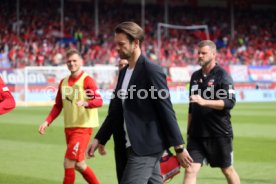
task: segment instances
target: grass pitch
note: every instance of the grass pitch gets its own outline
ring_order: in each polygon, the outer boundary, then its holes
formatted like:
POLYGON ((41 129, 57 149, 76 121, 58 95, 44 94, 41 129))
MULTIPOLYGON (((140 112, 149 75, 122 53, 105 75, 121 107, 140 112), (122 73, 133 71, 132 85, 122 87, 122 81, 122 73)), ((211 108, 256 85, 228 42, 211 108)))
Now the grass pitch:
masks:
MULTIPOLYGON (((46 135, 42 136, 38 134, 38 126, 42 123, 52 107, 17 107, 14 111, 0 117, 0 161, 1 165, 0 170, 0 184, 58 184, 62 183, 63 175, 63 161, 65 149, 65 141, 63 129, 63 121, 61 116, 53 122, 52 126, 47 129, 46 135)), ((232 120, 234 131, 234 165, 241 178, 241 183, 246 184, 276 184, 276 143, 276 103, 238 103, 232 112, 232 120)), ((107 151, 107 155, 103 157, 97 154, 95 159, 88 160, 87 162, 95 172, 102 184, 117 184, 115 169, 113 146, 113 140, 111 139, 106 146, 107 151)), ((198 176, 198 184, 221 184, 226 182, 220 170, 204 166, 198 176)), ((182 104, 174 106, 184 139, 186 139, 186 134, 187 104, 182 104)), ((182 173, 169 182, 171 184, 182 184, 184 170, 182 167, 182 173)), ((107 105, 99 109, 100 121, 102 122, 106 115, 107 109, 107 105)), ((76 184, 86 183, 78 173, 76 176, 76 184)), ((95 135, 97 128, 93 134, 95 135)))

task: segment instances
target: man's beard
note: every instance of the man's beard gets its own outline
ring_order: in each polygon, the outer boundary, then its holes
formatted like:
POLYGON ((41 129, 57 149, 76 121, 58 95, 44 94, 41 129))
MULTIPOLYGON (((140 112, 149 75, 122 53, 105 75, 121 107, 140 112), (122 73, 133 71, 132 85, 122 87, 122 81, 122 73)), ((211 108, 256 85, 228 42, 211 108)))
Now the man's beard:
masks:
POLYGON ((127 51, 126 49, 125 52, 121 51, 123 52, 119 52, 119 55, 120 59, 124 59, 129 60, 132 56, 134 53, 134 48, 130 47, 127 51))
POLYGON ((205 67, 206 66, 210 63, 211 63, 212 59, 211 59, 206 62, 204 62, 204 60, 199 59, 198 62, 201 67, 205 67))
POLYGON ((131 56, 131 52, 127 51, 129 52, 122 52, 120 55, 119 53, 120 59, 124 59, 128 60, 131 56))

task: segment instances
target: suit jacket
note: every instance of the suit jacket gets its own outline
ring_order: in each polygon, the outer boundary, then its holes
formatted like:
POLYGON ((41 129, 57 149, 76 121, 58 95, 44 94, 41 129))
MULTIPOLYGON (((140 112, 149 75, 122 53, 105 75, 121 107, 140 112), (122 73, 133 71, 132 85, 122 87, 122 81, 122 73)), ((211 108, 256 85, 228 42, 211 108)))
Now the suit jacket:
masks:
POLYGON ((170 99, 165 75, 161 67, 149 61, 141 54, 136 64, 128 85, 128 89, 133 91, 128 91, 128 95, 124 102, 119 98, 118 93, 122 86, 123 81, 127 68, 126 67, 120 72, 117 85, 114 93, 114 97, 111 101, 108 114, 104 122, 95 137, 104 145, 108 141, 112 134, 114 139, 117 176, 120 181, 127 159, 126 157, 125 134, 123 127, 124 119, 133 151, 139 155, 148 155, 160 152, 169 147, 184 144, 183 140, 170 99))

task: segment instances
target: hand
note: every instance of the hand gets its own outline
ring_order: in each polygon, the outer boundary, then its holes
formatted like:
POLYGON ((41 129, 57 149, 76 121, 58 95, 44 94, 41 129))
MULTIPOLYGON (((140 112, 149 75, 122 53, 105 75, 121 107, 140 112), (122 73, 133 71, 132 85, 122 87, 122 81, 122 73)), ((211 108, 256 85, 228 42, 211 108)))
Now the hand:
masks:
POLYGON ((203 99, 200 95, 191 95, 190 98, 190 102, 192 103, 196 103, 200 105, 200 106, 204 106, 206 101, 207 100, 203 99))
POLYGON ((190 167, 193 161, 193 160, 190 156, 187 150, 185 148, 184 151, 182 153, 178 153, 176 154, 178 161, 182 167, 186 168, 190 167))
POLYGON ((42 135, 44 135, 47 127, 48 127, 48 122, 46 121, 40 125, 38 129, 39 133, 42 135))
POLYGON ((84 101, 78 101, 77 104, 78 107, 88 107, 88 102, 84 101))
POLYGON ((92 157, 95 157, 94 152, 95 154, 95 152, 99 146, 99 142, 98 139, 95 138, 92 143, 88 146, 87 151, 87 153, 88 159, 92 157))
POLYGON ((105 146, 101 144, 99 144, 98 147, 98 151, 100 155, 106 155, 106 153, 105 146))

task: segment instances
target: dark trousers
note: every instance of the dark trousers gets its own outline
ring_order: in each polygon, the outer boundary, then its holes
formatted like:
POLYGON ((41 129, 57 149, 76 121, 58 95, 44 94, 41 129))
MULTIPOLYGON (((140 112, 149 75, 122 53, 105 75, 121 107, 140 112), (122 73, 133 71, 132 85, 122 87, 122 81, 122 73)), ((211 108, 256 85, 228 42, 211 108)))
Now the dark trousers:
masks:
POLYGON ((127 147, 127 162, 126 166, 124 170, 123 176, 121 181, 120 184, 163 184, 162 177, 160 174, 160 163, 159 161, 163 153, 163 150, 162 152, 150 155, 144 156, 137 155, 132 149, 130 146, 128 149, 127 147))

